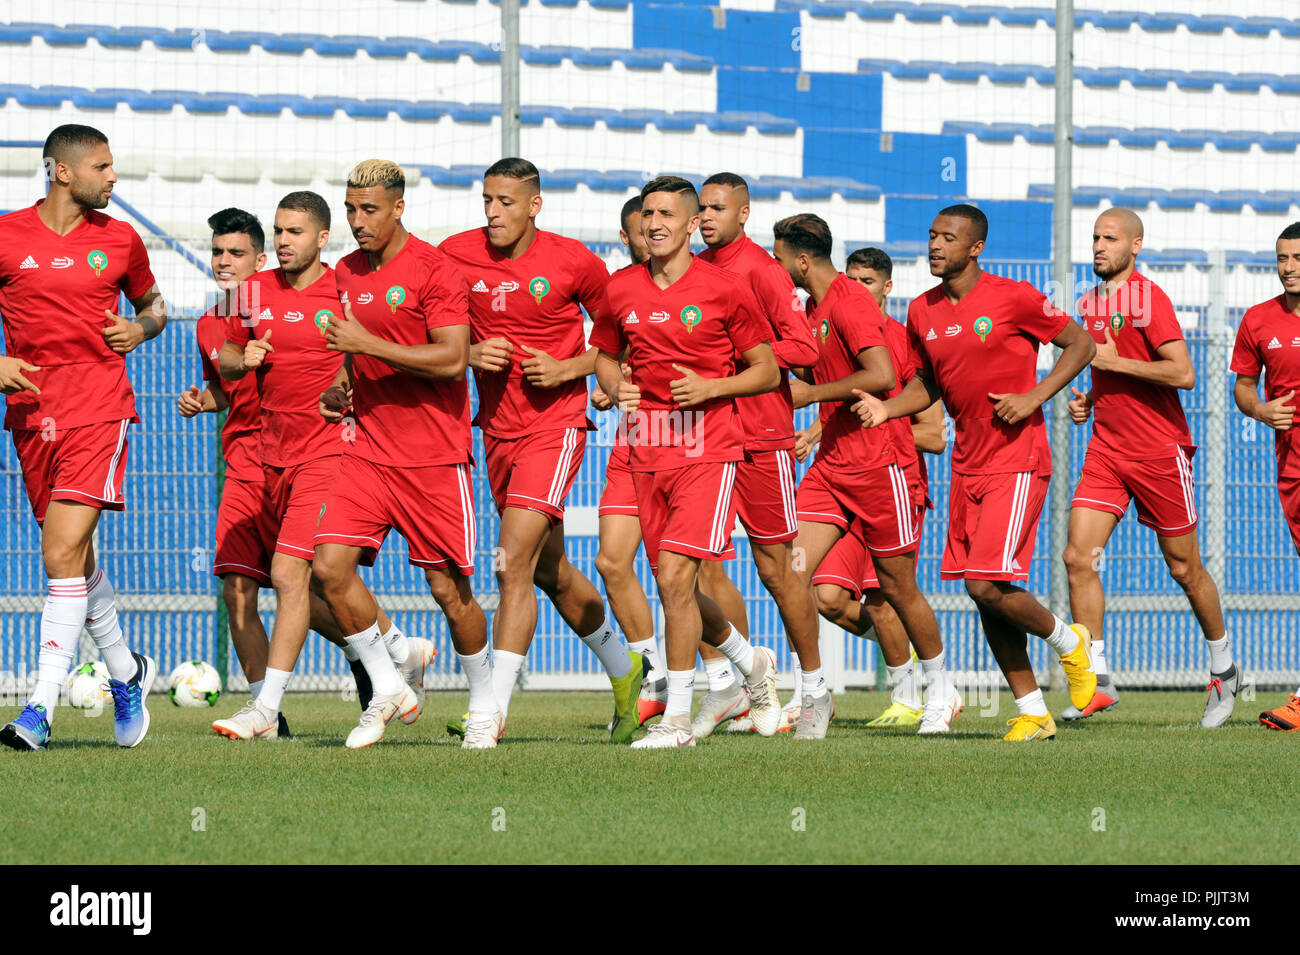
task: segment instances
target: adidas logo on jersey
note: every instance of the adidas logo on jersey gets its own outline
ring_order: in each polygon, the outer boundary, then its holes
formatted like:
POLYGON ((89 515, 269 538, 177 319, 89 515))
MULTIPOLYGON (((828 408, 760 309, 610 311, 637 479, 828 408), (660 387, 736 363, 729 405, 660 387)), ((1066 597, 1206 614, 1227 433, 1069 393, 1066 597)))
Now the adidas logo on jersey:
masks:
POLYGON ((624 325, 639 324, 640 320, 634 310, 624 319, 624 325))
POLYGON ((51 260, 51 267, 60 270, 69 268, 73 266, 74 260, 69 257, 61 257, 51 260))
POLYGON ((936 340, 938 336, 936 334, 932 327, 928 332, 926 336, 926 341, 931 341, 936 340))
POLYGON ((1291 343, 1292 347, 1300 347, 1300 336, 1294 337, 1291 343))
POLYGON ((663 323, 668 321, 670 317, 668 313, 663 311, 655 311, 650 314, 649 319, 650 323, 663 323))
POLYGON ((347 305, 351 303, 349 303, 349 297, 348 292, 345 290, 340 292, 340 300, 341 304, 347 305))
POLYGON ((1273 337, 1267 346, 1268 350, 1280 349, 1282 346, 1277 337, 1273 337))
POLYGON ((485 293, 489 292, 489 288, 484 281, 480 278, 473 287, 471 291, 485 293))
POLYGON ((211 351, 209 356, 210 360, 217 361, 219 354, 218 348, 213 348, 211 351))
POLYGON ((29 254, 25 259, 20 266, 20 270, 25 270, 38 269, 39 266, 35 260, 29 254))
POLYGON ((953 337, 959 334, 962 330, 961 324, 952 324, 945 331, 945 337, 953 337))

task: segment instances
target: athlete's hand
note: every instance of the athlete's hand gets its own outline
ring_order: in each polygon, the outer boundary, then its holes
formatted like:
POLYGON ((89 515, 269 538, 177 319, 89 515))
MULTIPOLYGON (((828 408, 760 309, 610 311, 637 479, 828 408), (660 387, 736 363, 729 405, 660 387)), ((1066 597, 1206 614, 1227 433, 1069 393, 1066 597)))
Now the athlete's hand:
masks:
POLYGON ((138 347, 145 339, 144 329, 137 323, 126 319, 106 309, 105 314, 108 325, 101 331, 107 343, 112 350, 120 354, 126 354, 138 347))
POLYGON ((795 437, 795 442, 794 453, 798 462, 803 462, 811 453, 815 443, 810 440, 807 431, 797 431, 795 437))
POLYGON ((342 317, 329 322, 324 331, 328 350, 356 354, 366 354, 369 343, 375 338, 355 317, 349 304, 344 303, 342 317))
POLYGON ((274 329, 269 329, 261 339, 252 338, 246 343, 243 358, 243 363, 245 370, 251 371, 262 365, 267 354, 275 351, 269 340, 274 329))
POLYGON ((791 378, 789 382, 793 405, 795 409, 801 408, 813 403, 812 396, 812 387, 801 379, 797 378, 791 378))
POLYGON ((1090 366, 1097 370, 1111 372, 1118 370, 1119 359, 1116 343, 1112 335, 1110 325, 1106 324, 1103 329, 1105 338, 1104 342, 1096 344, 1096 352, 1090 366))
POLYGON ((638 409, 641 398, 641 392, 638 386, 629 381, 625 380, 619 383, 618 394, 618 409, 624 413, 633 413, 638 409))
POLYGON ((318 407, 321 415, 327 422, 338 423, 352 410, 352 390, 335 384, 321 394, 318 407))
POLYGON ((1089 394, 1083 393, 1072 386, 1071 391, 1074 397, 1066 403, 1071 418, 1074 424, 1081 425, 1087 421, 1092 407, 1092 401, 1089 394))
POLYGON ((514 348, 512 344, 504 338, 495 337, 470 346, 469 363, 472 368, 482 371, 497 372, 508 368, 514 348))
POLYGON ((851 410, 855 412, 859 417, 863 427, 868 429, 881 426, 889 420, 889 415, 883 401, 873 395, 858 389, 852 389, 853 394, 857 396, 859 400, 851 406, 851 410))
POLYGON ((565 364, 554 358, 544 351, 527 345, 520 345, 521 349, 532 356, 522 361, 521 368, 528 383, 534 387, 547 389, 556 388, 569 380, 565 373, 565 364))
POLYGON ((187 391, 181 393, 178 398, 177 405, 178 412, 182 417, 191 418, 203 411, 202 394, 198 387, 191 384, 187 391))
POLYGON ((999 394, 989 393, 988 398, 994 402, 994 416, 1002 422, 1008 425, 1015 425, 1029 418, 1033 413, 1039 409, 1040 404, 1027 394, 999 394))
POLYGON ((41 368, 16 357, 0 356, 0 393, 7 395, 15 394, 24 391, 30 391, 38 396, 41 390, 24 377, 23 372, 39 372, 41 368))
POLYGON ((610 410, 613 406, 613 402, 598 384, 593 390, 589 397, 592 407, 600 411, 605 411, 610 410))
POLYGON ((1274 430, 1283 431, 1289 430, 1292 425, 1295 406, 1289 403, 1295 396, 1294 388, 1286 394, 1258 405, 1255 417, 1274 430))
POLYGON ((716 384, 714 379, 705 378, 674 362, 671 366, 681 373, 683 377, 669 382, 671 395, 675 403, 680 407, 690 407, 704 403, 716 397, 716 384))

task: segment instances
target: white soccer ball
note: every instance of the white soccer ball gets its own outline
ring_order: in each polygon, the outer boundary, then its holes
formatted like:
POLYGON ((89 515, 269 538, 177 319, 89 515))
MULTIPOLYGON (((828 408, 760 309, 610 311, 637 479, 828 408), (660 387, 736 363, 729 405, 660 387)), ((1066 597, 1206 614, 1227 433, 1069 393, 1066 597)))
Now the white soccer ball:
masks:
POLYGON ((65 684, 68 705, 74 708, 90 710, 102 705, 109 697, 107 686, 109 674, 104 664, 100 661, 85 663, 75 668, 69 675, 65 684))
POLYGON ((197 707, 212 706, 217 703, 222 689, 220 677, 216 668, 203 661, 193 660, 178 665, 170 674, 168 695, 173 704, 182 707, 197 707))

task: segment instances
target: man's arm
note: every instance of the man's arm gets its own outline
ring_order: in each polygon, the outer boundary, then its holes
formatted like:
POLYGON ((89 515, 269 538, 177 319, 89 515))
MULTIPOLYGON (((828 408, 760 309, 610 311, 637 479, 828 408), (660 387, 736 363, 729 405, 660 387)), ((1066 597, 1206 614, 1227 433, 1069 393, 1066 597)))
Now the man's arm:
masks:
POLYGON ((821 384, 790 383, 796 409, 814 403, 856 400, 855 392, 877 392, 891 390, 896 382, 888 348, 884 346, 873 346, 864 349, 857 354, 856 359, 860 368, 844 378, 821 384))
POLYGON ((944 412, 941 404, 935 403, 923 411, 912 416, 912 431, 915 444, 919 451, 932 454, 944 454, 948 445, 944 433, 944 412))
POLYGON ((886 400, 882 400, 874 395, 859 389, 852 392, 859 400, 851 407, 857 413, 865 428, 877 427, 892 419, 919 414, 937 402, 940 397, 938 389, 926 370, 922 369, 915 374, 898 394, 886 400))
POLYGON ((1028 418, 1049 399, 1073 380, 1092 359, 1096 351, 1096 346, 1090 335, 1075 321, 1068 321, 1052 342, 1063 350, 1051 372, 1030 391, 1022 394, 1000 393, 989 393, 990 400, 994 402, 994 415, 1007 424, 1014 425, 1028 418))
POLYGON ((740 353, 748 366, 738 374, 722 378, 704 378, 689 369, 674 363, 673 367, 682 373, 683 377, 669 383, 673 399, 679 407, 691 407, 714 399, 747 397, 775 390, 779 386, 781 372, 769 343, 763 342, 740 353))
POLYGON ((129 353, 145 341, 155 339, 167 323, 166 306, 158 287, 154 285, 142 295, 130 301, 135 312, 134 322, 105 309, 105 317, 111 324, 102 331, 110 349, 121 354, 129 353))
POLYGON ((531 356, 521 362, 521 368, 527 381, 536 388, 555 388, 572 380, 584 379, 594 373, 598 349, 592 347, 582 354, 569 359, 560 360, 554 358, 544 351, 527 345, 520 345, 521 349, 531 356))
POLYGON ((1250 376, 1238 374, 1234 384, 1233 394, 1235 402, 1240 411, 1246 416, 1260 421, 1275 430, 1282 431, 1288 430, 1292 426, 1295 406, 1291 403, 1296 395, 1294 389, 1268 402, 1260 401, 1258 394, 1258 376, 1250 376))
POLYGON ((1096 353, 1091 362, 1092 367, 1096 370, 1121 374, 1143 381, 1163 386, 1189 390, 1195 386, 1195 373, 1185 340, 1175 339, 1164 343, 1155 350, 1160 360, 1144 361, 1126 358, 1119 356, 1109 325, 1104 326, 1105 342, 1096 346, 1096 353))
POLYGON ((342 318, 330 322, 326 329, 327 349, 348 354, 363 354, 377 359, 400 371, 432 380, 449 380, 464 375, 469 359, 469 325, 447 325, 428 330, 428 344, 404 345, 370 333, 354 315, 349 305, 344 305, 342 318))
POLYGON ((772 344, 774 354, 782 369, 790 369, 814 365, 819 357, 819 346, 816 334, 809 323, 807 314, 798 298, 797 292, 791 284, 788 291, 788 299, 777 302, 771 317, 778 334, 778 340, 772 344))

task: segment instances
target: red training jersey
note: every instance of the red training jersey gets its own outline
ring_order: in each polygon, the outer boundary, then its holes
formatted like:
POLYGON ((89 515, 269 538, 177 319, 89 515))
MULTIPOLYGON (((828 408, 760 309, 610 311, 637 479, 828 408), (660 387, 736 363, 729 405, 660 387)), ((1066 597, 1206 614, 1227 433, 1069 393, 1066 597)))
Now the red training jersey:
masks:
MULTIPOLYGON (((840 380, 860 370, 859 354, 870 347, 882 347, 889 351, 896 380, 894 389, 878 392, 882 399, 896 392, 901 369, 889 347, 884 316, 867 290, 840 272, 831 284, 822 300, 816 303, 809 300, 808 315, 818 328, 821 341, 819 359, 813 369, 814 381, 818 385, 840 380)), ((851 408, 857 399, 820 403, 818 410, 823 432, 815 463, 842 471, 861 471, 907 462, 900 459, 897 423, 891 422, 880 428, 865 429, 851 408)))
MULTIPOLYGON (((1127 375, 1093 369, 1092 390, 1094 401, 1092 443, 1104 449, 1108 455, 1126 459, 1147 459, 1168 456, 1177 446, 1195 452, 1177 389, 1140 380, 1127 375)), ((1168 296, 1150 279, 1135 271, 1128 281, 1108 297, 1102 284, 1087 292, 1079 303, 1081 322, 1097 343, 1104 343, 1108 326, 1120 357, 1147 362, 1160 360, 1157 349, 1170 341, 1182 341, 1184 337, 1168 296)))
POLYGON ((1051 304, 1044 295, 1027 282, 1019 282, 982 272, 974 288, 957 304, 950 303, 940 284, 910 302, 908 317, 909 340, 920 367, 937 385, 956 429, 952 461, 953 471, 966 474, 992 474, 1030 471, 1045 475, 1051 472, 1052 464, 1042 410, 1038 409, 1024 421, 1010 426, 996 417, 990 394, 1025 393, 1035 388, 1038 346, 1054 340, 1071 318, 1051 304))
POLYGON ((626 346, 632 371, 631 379, 642 391, 638 411, 626 417, 632 471, 661 471, 707 462, 739 461, 743 456, 745 436, 732 398, 717 399, 690 408, 679 408, 672 399, 670 383, 684 376, 672 364, 678 364, 706 378, 723 378, 735 374, 735 355, 767 341, 769 332, 753 295, 730 274, 695 256, 684 275, 664 290, 651 277, 649 263, 620 270, 609 281, 606 306, 596 320, 591 337, 592 345, 610 354, 620 354, 626 346))
POLYGON ((104 310, 118 314, 119 294, 136 300, 156 284, 143 242, 131 226, 92 209, 68 235, 58 236, 36 213, 44 198, 32 206, 0 216, 0 305, 7 355, 40 367, 40 371, 23 373, 41 392, 40 396, 28 391, 7 396, 4 427, 9 430, 41 430, 49 418, 59 430, 107 421, 138 420, 132 387, 127 377, 125 357, 111 350, 102 334, 110 324, 104 310))
POLYGON ((332 385, 343 362, 343 353, 326 349, 325 329, 340 311, 334 271, 327 266, 323 275, 301 292, 288 285, 280 268, 259 272, 246 281, 238 292, 239 312, 227 321, 227 339, 242 349, 252 336, 261 339, 270 331, 273 349, 255 371, 261 410, 262 457, 264 464, 282 469, 319 458, 345 453, 348 430, 327 422, 319 413, 319 396, 332 385))
MULTIPOLYGON (((915 374, 916 360, 912 354, 905 324, 882 314, 886 340, 888 345, 896 381, 895 387, 888 392, 889 397, 898 394, 915 374)), ((890 425, 896 428, 894 438, 900 466, 905 468, 914 461, 917 465, 920 480, 923 486, 928 486, 928 475, 922 454, 917 450, 912 429, 913 417, 891 420, 890 425)))
POLYGON ((218 355, 227 338, 228 314, 223 301, 204 312, 195 325, 204 381, 214 383, 225 397, 227 404, 227 416, 221 431, 222 450, 226 463, 226 477, 246 482, 259 482, 264 479, 260 446, 261 412, 255 375, 247 375, 238 381, 228 381, 221 377, 218 366, 218 355))
MULTIPOLYGON (((816 363, 818 356, 817 340, 789 274, 770 254, 742 233, 739 238, 719 248, 708 248, 700 254, 700 258, 737 275, 747 282, 769 326, 773 351, 781 368, 810 367, 816 363)), ((778 390, 738 399, 738 406, 745 432, 747 449, 756 451, 789 449, 794 447, 793 405, 787 376, 783 374, 778 390)))
MULTIPOLYGON (((1284 293, 1274 298, 1254 306, 1245 313, 1238 328, 1230 366, 1231 371, 1237 374, 1257 378, 1263 373, 1265 401, 1271 401, 1295 389, 1298 398, 1288 403, 1300 406, 1300 316, 1289 310, 1284 293)), ((1274 431, 1278 478, 1300 478, 1300 428, 1294 427, 1284 431, 1274 431)))
MULTIPOLYGON (((347 452, 376 463, 396 467, 420 467, 468 462, 472 455, 467 377, 438 381, 401 371, 374 357, 358 354, 352 356, 353 407, 357 425, 355 440, 347 452)), ((348 303, 355 318, 372 334, 410 347, 429 343, 428 331, 440 328, 469 325, 465 281, 446 256, 434 246, 412 235, 394 258, 380 269, 372 269, 368 253, 359 249, 344 257, 337 266, 336 277, 341 302, 348 303)))
POLYGON ((470 287, 469 298, 472 344, 494 337, 506 338, 514 347, 509 367, 499 372, 474 371, 478 394, 478 410, 473 422, 485 433, 508 439, 544 430, 593 427, 586 415, 586 382, 581 378, 551 389, 536 388, 525 380, 521 364, 531 356, 523 346, 541 350, 560 361, 578 357, 587 350, 580 304, 595 320, 609 276, 603 262, 580 242, 538 229, 528 249, 514 261, 491 246, 485 227, 450 236, 438 247, 455 262, 470 287))

